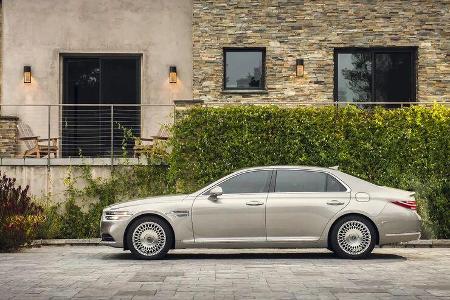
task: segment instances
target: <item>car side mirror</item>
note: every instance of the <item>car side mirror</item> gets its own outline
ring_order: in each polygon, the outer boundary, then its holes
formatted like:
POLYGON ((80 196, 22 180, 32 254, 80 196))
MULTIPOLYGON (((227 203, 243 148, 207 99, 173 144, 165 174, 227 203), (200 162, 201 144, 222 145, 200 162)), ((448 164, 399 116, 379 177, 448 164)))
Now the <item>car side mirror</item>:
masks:
POLYGON ((210 197, 215 198, 216 198, 224 193, 223 192, 223 191, 221 187, 219 186, 217 186, 213 188, 209 191, 210 197))

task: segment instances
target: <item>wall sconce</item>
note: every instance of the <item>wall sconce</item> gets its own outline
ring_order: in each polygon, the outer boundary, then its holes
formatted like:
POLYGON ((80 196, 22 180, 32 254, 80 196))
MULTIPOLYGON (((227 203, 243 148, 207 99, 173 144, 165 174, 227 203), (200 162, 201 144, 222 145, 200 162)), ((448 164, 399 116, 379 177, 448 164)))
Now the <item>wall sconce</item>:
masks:
POLYGON ((303 77, 304 75, 304 60, 302 59, 297 59, 296 62, 296 76, 299 77, 303 77))
POLYGON ((31 66, 24 66, 24 70, 23 74, 24 78, 24 83, 31 83, 31 66))
POLYGON ((169 69, 169 83, 177 83, 177 73, 176 66, 170 66, 169 69))

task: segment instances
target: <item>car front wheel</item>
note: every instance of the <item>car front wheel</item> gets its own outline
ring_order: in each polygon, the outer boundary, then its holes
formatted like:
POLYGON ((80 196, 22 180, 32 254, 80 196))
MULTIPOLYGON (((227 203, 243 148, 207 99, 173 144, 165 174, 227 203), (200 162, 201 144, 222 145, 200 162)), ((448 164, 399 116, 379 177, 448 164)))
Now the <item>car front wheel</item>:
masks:
POLYGON ((358 216, 347 216, 338 221, 333 228, 331 234, 331 246, 336 255, 342 258, 359 259, 367 257, 371 253, 375 246, 376 240, 376 231, 373 225, 365 218, 358 216))
POLYGON ((130 250, 135 257, 139 259, 160 259, 164 257, 169 250, 174 238, 169 225, 164 221, 159 218, 151 216, 145 216, 133 222, 128 231, 126 236, 128 245, 130 250))

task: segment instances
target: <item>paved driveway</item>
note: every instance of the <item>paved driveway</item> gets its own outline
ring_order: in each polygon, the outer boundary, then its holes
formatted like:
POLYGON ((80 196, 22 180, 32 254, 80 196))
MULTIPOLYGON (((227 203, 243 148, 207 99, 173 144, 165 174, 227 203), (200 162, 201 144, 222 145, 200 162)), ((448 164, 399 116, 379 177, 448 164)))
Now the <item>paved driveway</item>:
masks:
POLYGON ((128 252, 100 246, 82 247, 63 246, 29 249, 21 253, 9 254, 0 254, 0 299, 63 299, 70 298, 121 299, 324 299, 450 299, 450 249, 410 249, 390 248, 376 249, 370 260, 355 261, 338 259, 325 250, 174 250, 165 261, 134 261, 128 252))

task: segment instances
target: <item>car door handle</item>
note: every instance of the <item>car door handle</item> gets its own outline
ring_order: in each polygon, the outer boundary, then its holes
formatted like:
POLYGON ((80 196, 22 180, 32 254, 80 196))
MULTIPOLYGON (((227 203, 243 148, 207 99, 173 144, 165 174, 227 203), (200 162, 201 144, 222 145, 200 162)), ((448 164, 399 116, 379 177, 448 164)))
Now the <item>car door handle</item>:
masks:
POLYGON ((331 200, 326 203, 329 205, 342 205, 345 203, 338 200, 331 200))
POLYGON ((257 201, 250 201, 245 204, 248 206, 259 206, 264 204, 263 202, 257 201))

